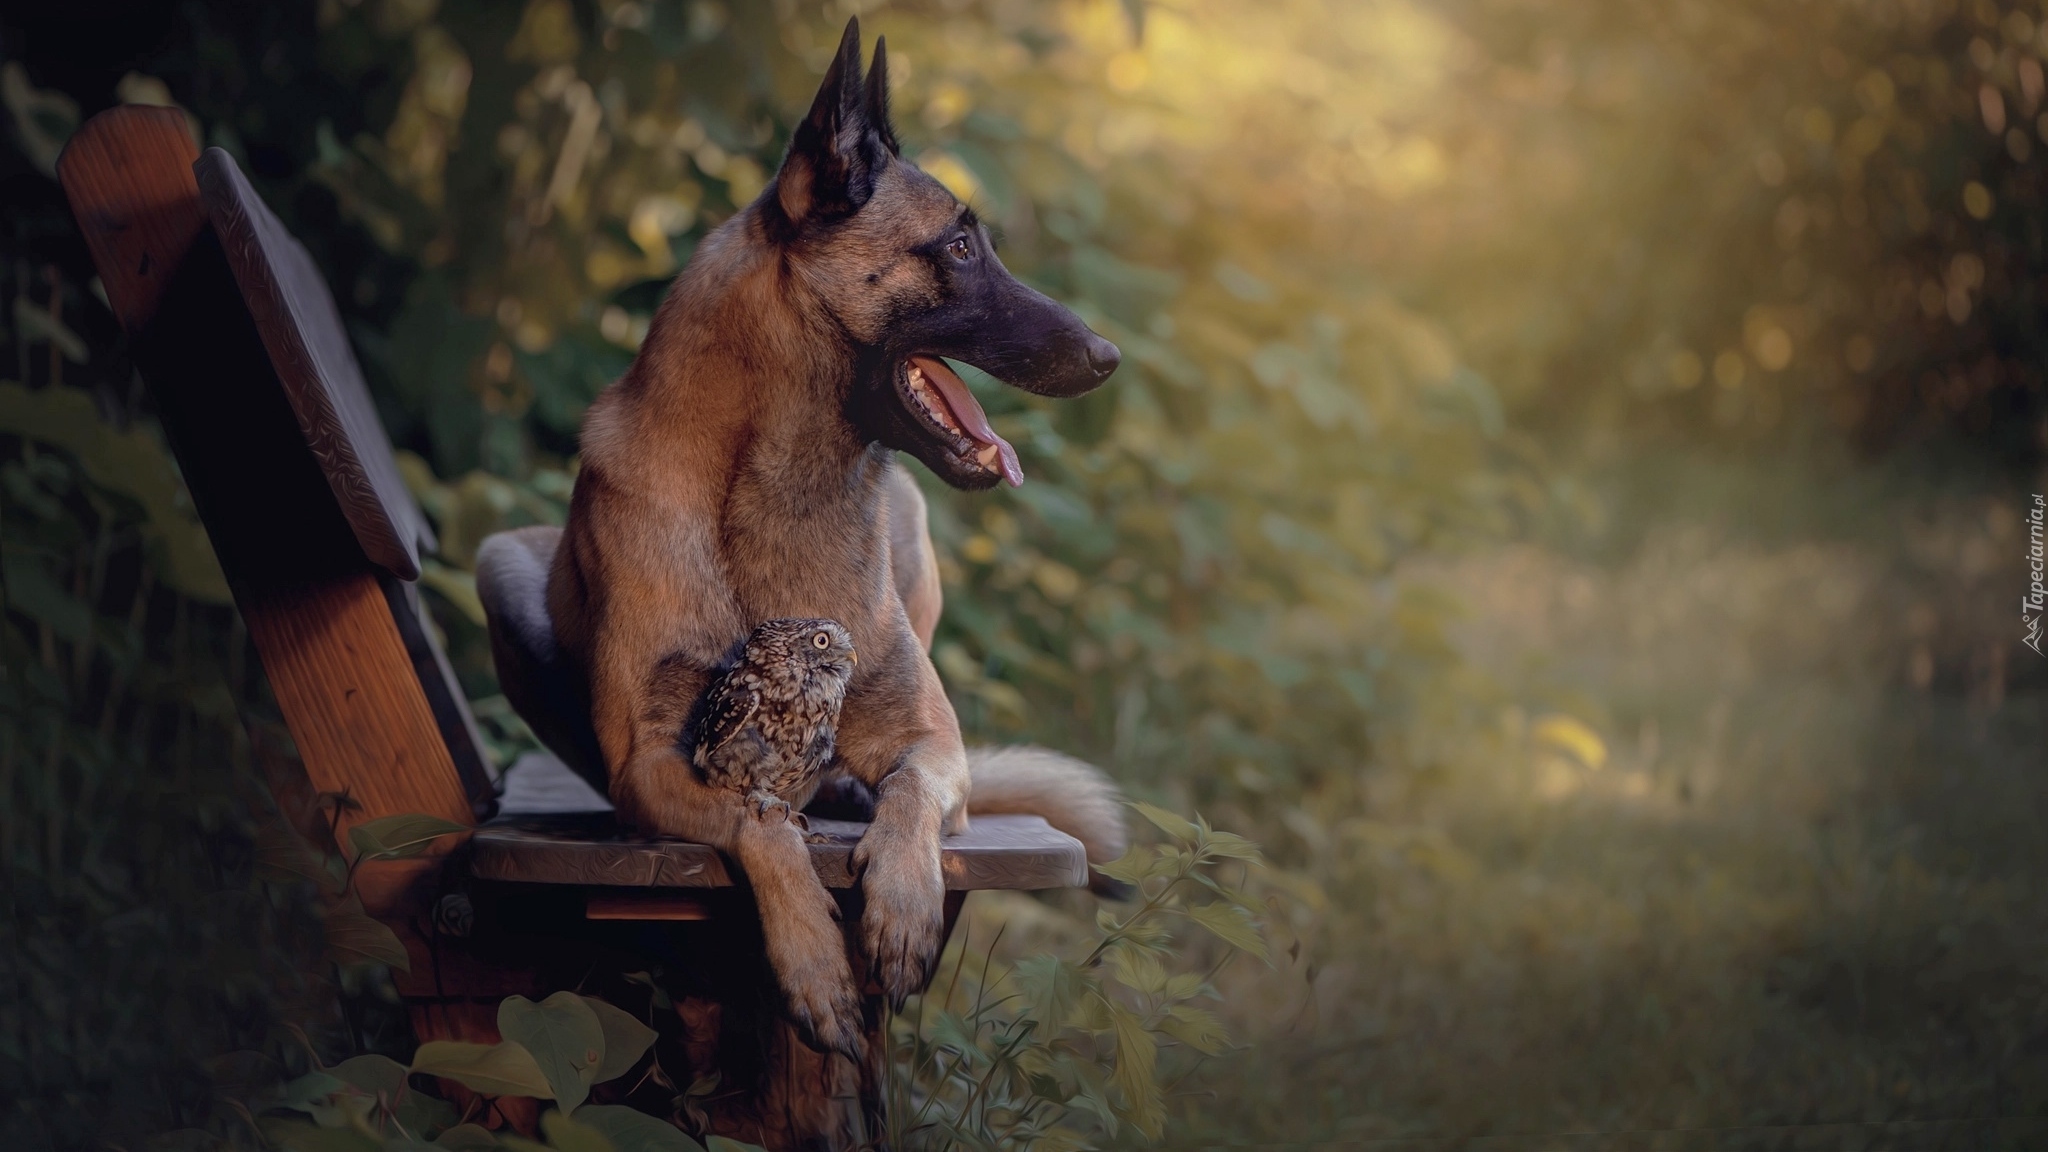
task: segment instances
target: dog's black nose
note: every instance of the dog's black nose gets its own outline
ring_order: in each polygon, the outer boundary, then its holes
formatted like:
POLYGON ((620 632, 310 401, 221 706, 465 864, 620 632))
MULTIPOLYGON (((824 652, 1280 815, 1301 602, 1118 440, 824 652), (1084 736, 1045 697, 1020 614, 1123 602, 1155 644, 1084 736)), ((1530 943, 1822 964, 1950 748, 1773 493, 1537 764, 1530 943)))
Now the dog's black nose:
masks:
POLYGON ((1087 353, 1090 366, 1098 381, 1106 378, 1114 372, 1121 362, 1121 352, 1114 343, 1098 335, 1091 333, 1087 342, 1087 353))

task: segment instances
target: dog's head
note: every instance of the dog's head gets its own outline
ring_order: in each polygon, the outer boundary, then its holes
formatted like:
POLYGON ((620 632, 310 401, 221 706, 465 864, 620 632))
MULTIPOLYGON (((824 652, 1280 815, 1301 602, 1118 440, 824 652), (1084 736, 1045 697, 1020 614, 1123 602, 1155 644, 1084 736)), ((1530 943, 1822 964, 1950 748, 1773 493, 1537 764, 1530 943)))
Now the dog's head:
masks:
POLYGON ((864 81, 857 20, 852 20, 806 119, 796 128, 780 169, 757 203, 762 227, 783 252, 786 269, 813 290, 856 348, 855 382, 846 398, 847 416, 868 439, 912 453, 955 488, 988 488, 1001 479, 1022 483, 1015 453, 993 430, 964 383, 940 358, 962 360, 1015 387, 1046 396, 1072 397, 1097 388, 1118 366, 1120 351, 1066 308, 1017 280, 998 259, 985 228, 943 185, 902 158, 889 117, 886 49, 880 40, 864 81))

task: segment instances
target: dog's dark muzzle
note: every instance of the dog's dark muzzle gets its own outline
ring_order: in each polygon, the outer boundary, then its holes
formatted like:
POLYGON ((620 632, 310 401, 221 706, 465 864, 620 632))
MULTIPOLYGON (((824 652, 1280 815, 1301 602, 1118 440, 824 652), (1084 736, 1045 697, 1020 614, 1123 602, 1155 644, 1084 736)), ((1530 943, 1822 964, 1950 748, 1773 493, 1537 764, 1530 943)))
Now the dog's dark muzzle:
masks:
POLYGON ((1007 282, 975 303, 981 304, 946 316, 946 330, 899 336, 919 343, 920 350, 971 364, 1006 384, 1040 395, 1065 398, 1082 395, 1101 385, 1119 366, 1122 354, 1114 343, 1091 330, 1073 311, 1006 275, 1007 282))
POLYGON ((985 357, 968 360, 1007 384, 1044 396, 1075 397, 1099 387, 1119 366, 1122 354, 1115 344, 1090 329, 1072 311, 1021 283, 1013 282, 1007 301, 1013 322, 991 326, 991 330, 1012 332, 1017 338, 1014 346, 993 348, 985 357))

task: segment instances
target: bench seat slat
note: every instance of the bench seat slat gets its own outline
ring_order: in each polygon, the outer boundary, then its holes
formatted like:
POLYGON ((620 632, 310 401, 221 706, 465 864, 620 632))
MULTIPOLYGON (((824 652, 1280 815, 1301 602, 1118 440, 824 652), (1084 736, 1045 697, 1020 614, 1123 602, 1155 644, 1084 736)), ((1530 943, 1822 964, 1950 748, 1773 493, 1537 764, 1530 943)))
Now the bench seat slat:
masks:
MULTIPOLYGON (((631 888, 724 888, 735 883, 722 855, 705 844, 638 835, 622 830, 611 812, 566 814, 527 814, 504 817, 479 827, 471 838, 469 875, 484 880, 631 888)), ((969 831, 942 841, 942 870, 948 890, 1016 889, 1029 890, 1085 886, 1089 871, 1081 843, 1033 815, 989 815, 973 818, 969 831)), ((811 817, 811 861, 827 888, 852 888, 851 853, 866 824, 811 817)))
MULTIPOLYGON (((504 775, 499 818, 480 827, 472 839, 471 876, 489 880, 632 888, 723 888, 735 883, 721 855, 709 846, 687 841, 638 835, 620 828, 607 801, 551 753, 536 750, 523 755, 504 775)), ((969 831, 942 842, 942 868, 948 890, 1010 889, 1029 890, 1085 886, 1090 878, 1083 845, 1036 815, 987 815, 973 818, 969 831)), ((811 861, 827 888, 851 888, 850 856, 866 824, 811 816, 811 861)))

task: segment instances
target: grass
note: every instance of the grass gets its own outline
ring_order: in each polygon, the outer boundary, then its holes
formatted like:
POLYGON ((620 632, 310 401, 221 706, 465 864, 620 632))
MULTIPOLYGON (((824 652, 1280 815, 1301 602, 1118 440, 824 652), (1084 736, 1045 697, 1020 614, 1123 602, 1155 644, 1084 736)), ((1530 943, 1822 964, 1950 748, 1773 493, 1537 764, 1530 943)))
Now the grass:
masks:
MULTIPOLYGON (((1871 471, 1833 476, 1691 462, 1670 499, 1612 500, 1633 519, 1568 544, 1529 542, 1413 566, 1401 578, 1464 603, 1452 641, 1469 666, 1458 707, 1418 722, 1423 768, 1296 803, 1265 840, 1325 897, 1294 926, 1309 942, 1300 962, 1274 972, 1238 965, 1219 980, 1232 1033, 1252 1042, 1208 1079, 1210 1095, 1180 1100, 1176 1141, 1355 1142, 1388 1147, 2032 1147, 2048 1139, 2048 793, 2048 668, 2017 643, 2021 493, 1918 495, 1871 471)), ((983 903, 978 915, 1010 923, 1006 946, 1021 955, 1079 934, 1078 912, 1013 900, 983 903)))

